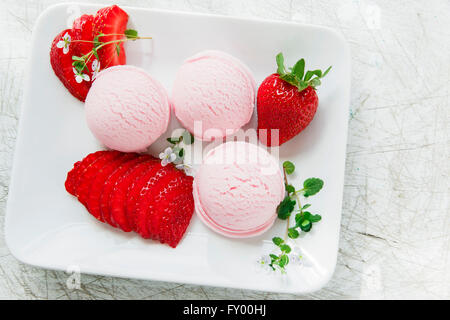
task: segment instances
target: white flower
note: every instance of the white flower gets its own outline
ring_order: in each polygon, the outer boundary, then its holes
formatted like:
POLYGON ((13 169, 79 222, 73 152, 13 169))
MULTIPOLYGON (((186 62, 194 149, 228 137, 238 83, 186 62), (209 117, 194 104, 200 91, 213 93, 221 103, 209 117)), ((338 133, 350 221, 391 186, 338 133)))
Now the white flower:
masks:
POLYGON ((294 265, 299 265, 306 266, 308 265, 308 261, 307 260, 304 256, 303 252, 301 248, 297 246, 293 246, 291 254, 289 255, 290 263, 292 263, 294 265))
POLYGON ((74 68, 73 67, 73 71, 75 75, 75 79, 77 83, 81 83, 83 80, 86 81, 90 81, 90 79, 89 75, 83 73, 77 72, 79 71, 74 68))
POLYGON ((95 79, 98 74, 100 70, 100 62, 97 59, 93 60, 93 61, 91 65, 92 69, 92 81, 95 80, 95 79))
POLYGON ((56 44, 57 48, 61 48, 63 49, 63 53, 66 54, 68 53, 70 44, 71 42, 71 36, 66 32, 65 34, 60 41, 56 44))
POLYGON ((166 166, 169 163, 171 163, 175 161, 177 157, 175 153, 173 152, 172 148, 168 147, 169 148, 166 148, 164 152, 159 154, 159 158, 161 159, 161 164, 162 166, 166 166))

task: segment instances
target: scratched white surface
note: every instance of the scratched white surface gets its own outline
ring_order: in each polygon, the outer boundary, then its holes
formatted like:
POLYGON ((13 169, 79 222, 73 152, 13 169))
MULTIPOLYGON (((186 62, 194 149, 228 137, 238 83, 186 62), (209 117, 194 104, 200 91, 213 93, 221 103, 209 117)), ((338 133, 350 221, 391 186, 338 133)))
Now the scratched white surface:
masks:
POLYGON ((52 0, 2 0, 0 4, 0 274, 0 299, 246 299, 342 299, 353 298, 390 299, 413 298, 450 299, 450 213, 448 203, 449 194, 450 68, 450 2, 445 0, 418 1, 314 0, 247 1, 233 0, 142 0, 114 1, 120 5, 137 6, 293 21, 323 25, 335 28, 343 34, 350 44, 352 52, 352 90, 342 222, 338 263, 332 280, 321 291, 305 296, 277 294, 85 275, 81 275, 81 288, 71 290, 66 287, 67 274, 35 268, 20 263, 11 256, 4 241, 3 223, 15 141, 23 91, 23 84, 32 28, 39 14, 50 5, 59 2, 52 0))

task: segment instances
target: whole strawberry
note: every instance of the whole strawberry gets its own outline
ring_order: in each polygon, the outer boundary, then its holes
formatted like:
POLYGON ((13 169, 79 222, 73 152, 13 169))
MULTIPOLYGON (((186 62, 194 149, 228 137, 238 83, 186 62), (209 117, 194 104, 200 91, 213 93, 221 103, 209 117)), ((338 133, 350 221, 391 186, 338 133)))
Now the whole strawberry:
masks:
POLYGON ((320 78, 324 78, 331 68, 330 66, 324 73, 320 70, 308 71, 305 74, 305 63, 304 59, 299 60, 289 72, 284 68, 284 58, 282 52, 276 56, 276 60, 278 67, 277 72, 269 76, 263 81, 258 90, 257 99, 258 125, 258 134, 260 141, 269 146, 279 146, 291 139, 307 127, 313 118, 316 112, 318 104, 318 98, 315 88, 321 84, 320 78), (274 130, 279 129, 277 136, 274 130))

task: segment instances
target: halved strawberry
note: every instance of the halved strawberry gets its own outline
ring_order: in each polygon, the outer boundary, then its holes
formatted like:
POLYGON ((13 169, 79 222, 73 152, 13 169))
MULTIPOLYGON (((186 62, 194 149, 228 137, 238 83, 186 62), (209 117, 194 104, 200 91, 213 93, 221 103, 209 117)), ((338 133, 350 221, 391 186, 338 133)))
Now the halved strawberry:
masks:
POLYGON ((65 188, 70 194, 75 195, 81 173, 82 175, 86 169, 96 160, 103 155, 106 151, 98 151, 88 155, 82 160, 75 163, 73 168, 67 175, 65 183, 65 188))
POLYGON ((74 54, 73 49, 73 45, 71 42, 74 36, 71 29, 64 30, 55 37, 52 43, 50 53, 50 61, 55 74, 74 97, 84 102, 91 85, 91 75, 90 70, 85 69, 81 72, 77 71, 72 65, 72 57, 74 54))
POLYGON ((105 182, 100 199, 100 208, 101 218, 106 222, 112 226, 116 227, 115 223, 112 221, 111 217, 110 206, 109 206, 111 195, 118 180, 122 178, 123 175, 132 170, 143 162, 149 160, 150 156, 146 155, 143 155, 124 163, 117 168, 108 178, 105 182))
POLYGON ((132 231, 131 223, 128 220, 126 213, 126 199, 128 195, 129 191, 132 187, 134 183, 156 164, 160 161, 152 157, 151 159, 145 162, 131 170, 126 174, 125 174, 117 181, 113 191, 110 197, 110 202, 109 202, 111 217, 112 222, 126 232, 132 231))
MULTIPOLYGON (((100 34, 104 34, 109 36, 103 36, 98 39, 102 42, 107 42, 122 39, 127 28, 128 16, 126 12, 116 5, 103 8, 97 11, 94 20, 94 37, 100 34)), ((100 64, 102 69, 112 66, 126 64, 126 57, 123 43, 118 44, 112 43, 102 47, 97 51, 100 59, 100 64)))
POLYGON ((117 158, 106 165, 100 170, 93 181, 89 192, 89 196, 87 200, 87 208, 90 213, 99 220, 103 222, 101 215, 100 208, 100 199, 103 188, 110 175, 119 167, 124 163, 137 157, 139 154, 131 153, 126 153, 117 158))
POLYGON ((72 36, 73 50, 73 54, 80 57, 87 54, 92 51, 93 47, 93 37, 94 39, 93 28, 94 16, 85 14, 80 17, 74 20, 72 28, 72 36))

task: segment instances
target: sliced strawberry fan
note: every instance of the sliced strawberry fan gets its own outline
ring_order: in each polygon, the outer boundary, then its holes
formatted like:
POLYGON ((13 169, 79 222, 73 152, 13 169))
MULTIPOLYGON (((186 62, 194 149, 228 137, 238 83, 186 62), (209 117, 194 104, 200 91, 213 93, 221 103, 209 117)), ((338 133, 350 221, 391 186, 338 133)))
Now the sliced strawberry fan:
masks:
POLYGON ((68 174, 65 184, 66 190, 77 198, 97 220, 107 223, 126 232, 134 231, 144 238, 157 240, 174 248, 178 245, 186 231, 194 211, 194 202, 192 194, 192 188, 193 178, 188 176, 181 170, 176 169, 172 163, 162 167, 160 160, 148 155, 140 155, 133 153, 123 153, 116 151, 98 151, 87 156, 82 160, 75 163, 73 168, 68 174))

